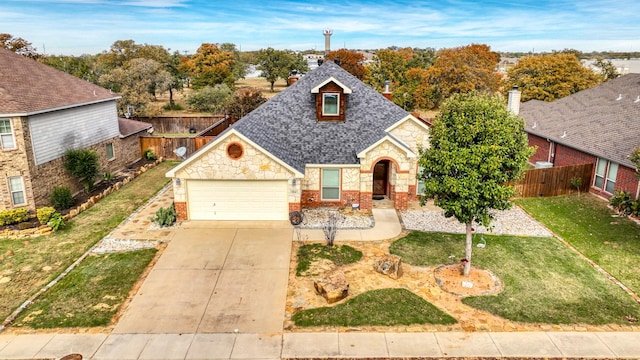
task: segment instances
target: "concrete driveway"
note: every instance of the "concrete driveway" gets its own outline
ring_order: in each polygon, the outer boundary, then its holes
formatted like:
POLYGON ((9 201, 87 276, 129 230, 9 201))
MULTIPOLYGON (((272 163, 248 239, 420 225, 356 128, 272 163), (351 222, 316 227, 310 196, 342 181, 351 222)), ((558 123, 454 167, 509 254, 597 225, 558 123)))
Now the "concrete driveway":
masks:
POLYGON ((187 222, 177 229, 164 252, 145 280, 115 328, 113 333, 157 333, 227 333, 237 331, 241 333, 269 333, 282 332, 289 268, 293 228, 286 222, 251 223, 247 222, 187 222))

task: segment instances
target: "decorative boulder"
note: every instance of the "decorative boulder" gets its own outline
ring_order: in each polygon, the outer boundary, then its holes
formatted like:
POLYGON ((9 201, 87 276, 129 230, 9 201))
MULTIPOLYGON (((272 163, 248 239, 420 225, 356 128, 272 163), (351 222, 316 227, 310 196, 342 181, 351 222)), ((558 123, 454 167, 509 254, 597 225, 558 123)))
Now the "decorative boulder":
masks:
POLYGON ((314 287, 317 293, 325 298, 329 304, 342 300, 348 296, 349 285, 343 272, 338 270, 334 270, 325 274, 322 278, 318 278, 314 280, 314 287))
POLYGON ((387 275, 393 279, 397 279, 402 276, 401 263, 401 257, 396 255, 389 254, 375 260, 373 267, 375 271, 383 274, 387 275))

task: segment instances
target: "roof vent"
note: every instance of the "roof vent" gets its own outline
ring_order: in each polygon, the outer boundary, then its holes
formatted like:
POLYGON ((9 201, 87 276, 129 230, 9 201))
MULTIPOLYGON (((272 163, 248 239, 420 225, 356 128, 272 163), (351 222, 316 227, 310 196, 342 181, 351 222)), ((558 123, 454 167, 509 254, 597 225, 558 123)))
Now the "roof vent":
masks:
POLYGON ((640 101, 640 95, 638 95, 636 99, 635 98, 634 103, 639 103, 640 101))
POLYGON ((533 122, 535 123, 530 127, 533 129, 535 129, 537 126, 537 122, 533 122))
POLYGON ((565 130, 561 136, 561 138, 566 138, 567 134, 567 133, 565 130))
POLYGON ((339 66, 341 66, 341 62, 340 58, 335 58, 334 61, 335 64, 339 66))
POLYGON ((618 101, 622 100, 623 97, 622 94, 618 94, 620 95, 616 98, 616 101, 618 101))

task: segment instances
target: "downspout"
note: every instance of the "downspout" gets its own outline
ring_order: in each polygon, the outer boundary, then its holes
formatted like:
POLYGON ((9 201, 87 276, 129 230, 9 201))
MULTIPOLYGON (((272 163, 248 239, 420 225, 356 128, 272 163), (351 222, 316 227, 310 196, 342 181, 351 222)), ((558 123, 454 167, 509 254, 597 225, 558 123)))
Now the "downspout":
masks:
POLYGON ((636 200, 640 199, 640 181, 639 179, 638 184, 635 198, 636 200))

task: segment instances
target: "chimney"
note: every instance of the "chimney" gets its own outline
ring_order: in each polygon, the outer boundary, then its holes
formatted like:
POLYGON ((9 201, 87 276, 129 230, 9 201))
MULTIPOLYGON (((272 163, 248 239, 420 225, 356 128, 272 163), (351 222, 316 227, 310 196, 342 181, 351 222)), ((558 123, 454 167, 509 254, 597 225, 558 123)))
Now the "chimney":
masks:
POLYGON ((322 59, 318 59, 317 62, 318 66, 321 66, 322 65, 324 60, 322 59))
POLYGON ((384 97, 391 101, 392 99, 392 91, 391 93, 389 88, 390 84, 390 81, 388 80, 385 81, 385 86, 384 91, 382 94, 384 97))
POLYGON ((509 91, 508 96, 508 104, 507 109, 514 114, 517 115, 519 114, 520 101, 521 97, 521 93, 518 89, 518 86, 513 86, 512 90, 509 91))
POLYGON ((341 61, 339 57, 338 57, 334 59, 334 63, 339 66, 341 66, 341 61))

